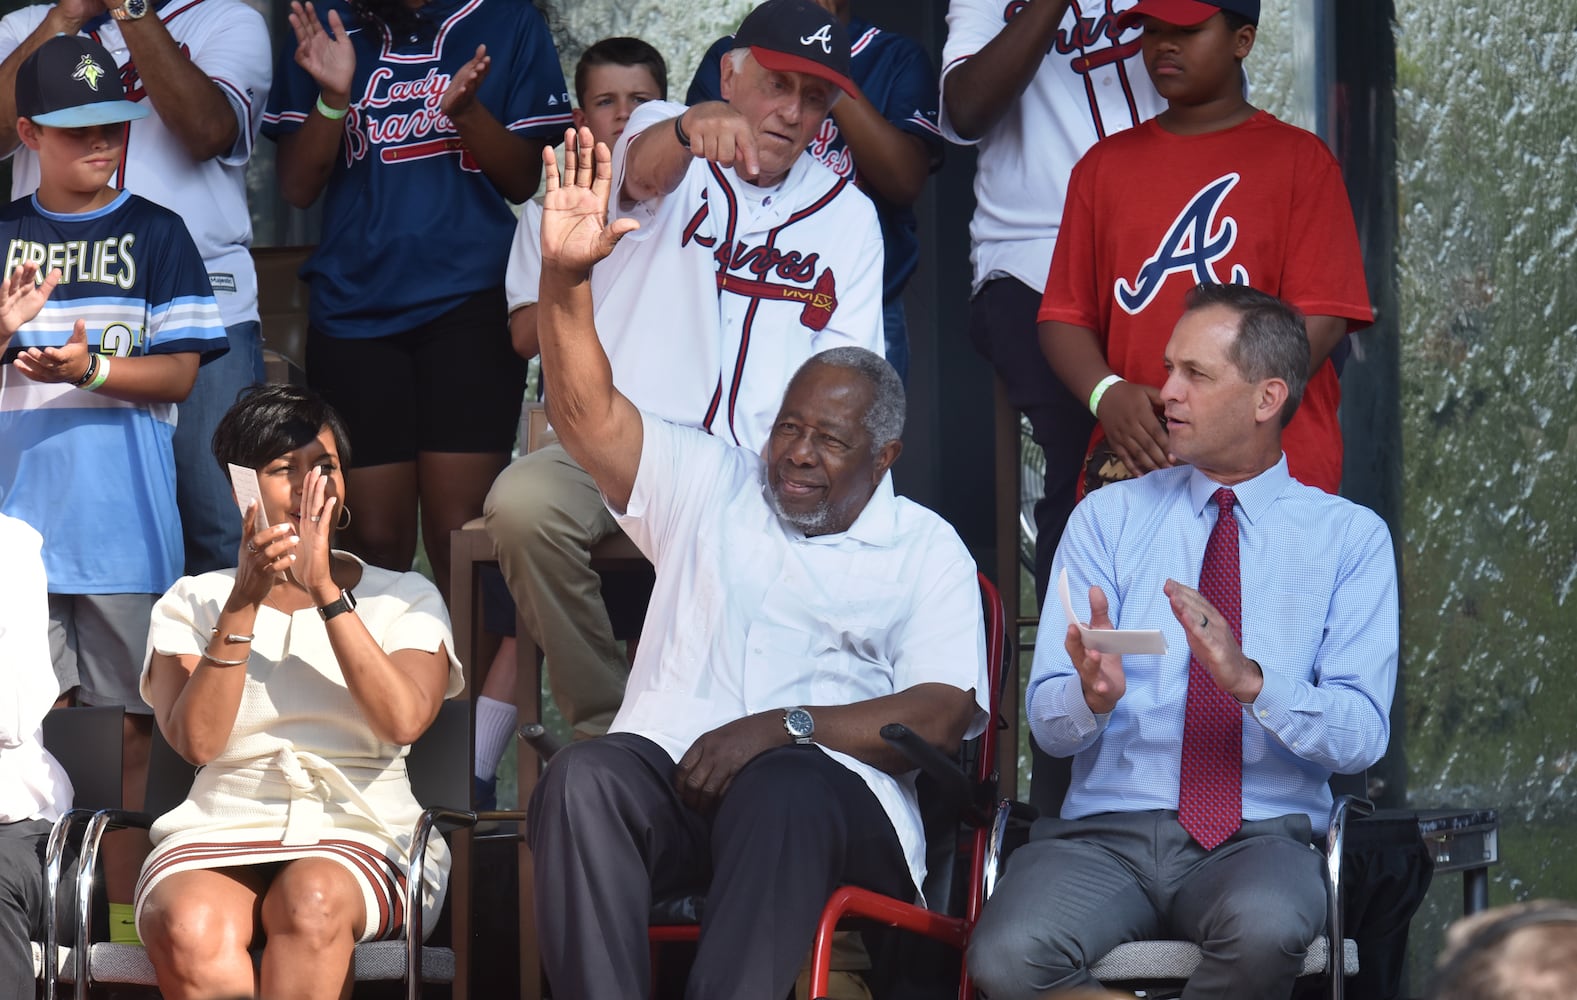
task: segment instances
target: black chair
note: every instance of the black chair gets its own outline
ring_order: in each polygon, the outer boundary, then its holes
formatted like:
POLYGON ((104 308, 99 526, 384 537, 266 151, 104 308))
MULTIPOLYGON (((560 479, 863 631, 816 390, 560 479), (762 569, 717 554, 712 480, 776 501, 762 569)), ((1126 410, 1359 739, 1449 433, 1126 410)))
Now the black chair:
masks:
MULTIPOLYGON (((406 891, 404 940, 360 943, 353 954, 353 978, 357 984, 403 982, 409 1000, 421 997, 424 985, 449 986, 457 1000, 464 995, 464 934, 454 934, 450 944, 423 943, 422 876, 427 860, 428 835, 442 828, 470 828, 480 820, 522 821, 523 812, 472 812, 464 808, 470 795, 470 702, 460 699, 445 702, 433 724, 413 746, 405 761, 416 799, 426 807, 413 830, 411 866, 406 891)), ((104 831, 125 827, 147 828, 155 817, 179 804, 187 796, 196 768, 182 759, 156 730, 150 763, 145 813, 106 809, 93 816, 85 837, 76 906, 79 941, 87 940, 87 914, 91 912, 93 885, 91 873, 104 831)), ((77 1000, 88 1000, 91 987, 102 985, 156 987, 156 977, 145 950, 140 946, 99 943, 78 950, 67 972, 75 983, 77 1000)), ((467 907, 467 874, 458 862, 453 869, 444 907, 449 915, 467 907)))
POLYGON ((46 843, 44 889, 45 926, 43 942, 33 942, 35 977, 42 981, 44 1000, 55 1000, 61 966, 71 959, 70 949, 60 947, 60 915, 57 902, 67 848, 78 828, 84 826, 99 809, 120 808, 122 791, 123 708, 119 706, 57 708, 47 714, 43 723, 43 746, 62 766, 74 786, 72 807, 57 820, 46 843))

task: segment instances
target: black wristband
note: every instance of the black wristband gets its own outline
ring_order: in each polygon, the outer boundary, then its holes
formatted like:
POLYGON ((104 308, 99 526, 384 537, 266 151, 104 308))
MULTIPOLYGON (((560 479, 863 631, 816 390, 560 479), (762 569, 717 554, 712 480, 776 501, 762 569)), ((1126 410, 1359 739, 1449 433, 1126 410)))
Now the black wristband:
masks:
POLYGON ((88 365, 82 377, 70 384, 75 388, 81 388, 85 386, 92 380, 96 373, 99 365, 99 359, 97 353, 90 353, 88 365))
POLYGON ((673 119, 675 136, 682 147, 686 149, 691 149, 691 140, 684 130, 682 125, 683 113, 673 119))

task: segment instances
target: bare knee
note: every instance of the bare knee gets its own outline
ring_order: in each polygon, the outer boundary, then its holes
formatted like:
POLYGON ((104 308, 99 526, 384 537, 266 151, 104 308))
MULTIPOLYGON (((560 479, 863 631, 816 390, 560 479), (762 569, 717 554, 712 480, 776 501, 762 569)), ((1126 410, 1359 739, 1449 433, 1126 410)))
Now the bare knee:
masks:
POLYGON ((252 913, 203 892, 160 891, 171 887, 167 884, 156 891, 143 903, 138 922, 138 930, 162 983, 170 982, 201 983, 217 978, 227 978, 232 965, 241 960, 251 965, 247 951, 254 932, 252 913))
POLYGON ((364 918, 362 898, 353 878, 337 864, 319 859, 306 859, 288 864, 271 885, 263 901, 262 914, 264 930, 270 939, 287 938, 296 945, 316 951, 352 946, 361 933, 364 918))

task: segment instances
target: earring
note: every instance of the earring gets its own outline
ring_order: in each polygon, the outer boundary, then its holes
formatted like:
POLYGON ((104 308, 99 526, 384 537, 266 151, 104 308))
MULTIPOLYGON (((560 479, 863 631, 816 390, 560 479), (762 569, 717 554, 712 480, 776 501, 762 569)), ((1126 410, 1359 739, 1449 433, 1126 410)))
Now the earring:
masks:
POLYGON ((351 513, 347 505, 343 503, 339 504, 340 515, 337 519, 335 526, 336 530, 343 531, 347 529, 351 523, 352 517, 351 513))

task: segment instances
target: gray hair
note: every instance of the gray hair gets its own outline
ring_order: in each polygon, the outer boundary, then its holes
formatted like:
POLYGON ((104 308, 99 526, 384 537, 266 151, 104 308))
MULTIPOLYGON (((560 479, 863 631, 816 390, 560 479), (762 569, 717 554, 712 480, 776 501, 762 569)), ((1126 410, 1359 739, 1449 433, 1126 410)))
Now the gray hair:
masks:
POLYGON ((863 348, 848 346, 825 350, 804 361, 794 378, 811 366, 818 365, 852 371, 865 380, 872 388, 872 401, 865 414, 864 425, 871 437, 873 450, 878 450, 901 438, 906 415, 906 394, 902 380, 894 369, 883 357, 863 348))
MULTIPOLYGON (((733 73, 738 74, 743 70, 745 61, 751 54, 750 46, 743 46, 729 50, 724 57, 732 63, 733 73)), ((842 98, 843 92, 839 87, 833 86, 828 105, 829 114, 831 108, 842 98)))
POLYGON ((1244 380, 1254 382, 1275 378, 1284 382, 1289 390, 1280 415, 1282 428, 1289 424, 1301 402, 1310 374, 1310 348, 1302 314, 1291 305, 1276 297, 1246 285, 1203 283, 1190 290, 1185 301, 1185 312, 1193 312, 1214 306, 1223 306, 1239 316, 1238 332, 1227 354, 1244 380))

